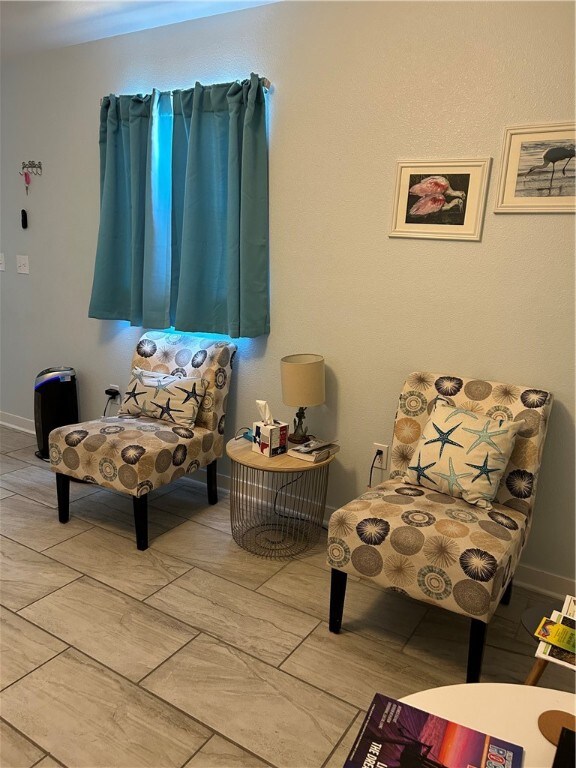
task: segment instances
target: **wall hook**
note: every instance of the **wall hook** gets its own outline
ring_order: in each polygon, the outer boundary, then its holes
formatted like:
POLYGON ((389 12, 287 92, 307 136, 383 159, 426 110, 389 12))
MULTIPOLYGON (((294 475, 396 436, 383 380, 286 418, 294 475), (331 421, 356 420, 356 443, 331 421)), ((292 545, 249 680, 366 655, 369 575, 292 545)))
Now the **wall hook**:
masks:
POLYGON ((31 173, 38 176, 42 176, 42 163, 39 161, 27 161, 29 162, 22 161, 22 171, 18 174, 24 177, 25 186, 26 190, 26 196, 29 192, 29 188, 31 180, 31 173))
POLYGON ((22 161, 22 172, 28 171, 28 172, 41 177, 42 173, 42 161, 30 161, 26 162, 22 161))

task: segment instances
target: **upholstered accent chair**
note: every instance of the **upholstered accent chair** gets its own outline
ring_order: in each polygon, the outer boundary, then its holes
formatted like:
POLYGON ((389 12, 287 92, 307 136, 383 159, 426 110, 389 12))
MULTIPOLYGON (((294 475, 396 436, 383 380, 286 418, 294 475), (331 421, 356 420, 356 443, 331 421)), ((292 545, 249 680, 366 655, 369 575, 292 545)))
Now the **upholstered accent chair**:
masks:
POLYGON ((372 582, 384 588, 471 619, 466 682, 479 681, 487 624, 501 601, 506 605, 510 598, 512 579, 531 527, 537 481, 552 400, 550 392, 529 387, 435 373, 415 372, 408 376, 400 396, 392 441, 390 478, 331 514, 328 535, 328 562, 332 569, 329 629, 334 633, 340 632, 348 573, 372 582))
POLYGON ((217 459, 222 456, 224 448, 224 426, 235 345, 229 342, 197 337, 191 334, 149 331, 140 338, 132 359, 131 378, 118 415, 60 427, 49 433, 50 468, 56 473, 59 521, 65 524, 69 519, 69 484, 71 478, 92 483, 132 496, 137 548, 144 551, 148 546, 147 500, 149 492, 206 466, 209 504, 217 504, 217 459))

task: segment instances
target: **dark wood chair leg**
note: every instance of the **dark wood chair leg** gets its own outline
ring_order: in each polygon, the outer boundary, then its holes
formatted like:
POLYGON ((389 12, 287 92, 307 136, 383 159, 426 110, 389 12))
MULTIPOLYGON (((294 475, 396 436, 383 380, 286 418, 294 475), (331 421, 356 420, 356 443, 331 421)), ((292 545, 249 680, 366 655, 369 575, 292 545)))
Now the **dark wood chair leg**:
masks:
POLYGON ((347 581, 347 573, 339 569, 333 568, 331 571, 331 585, 330 598, 329 621, 329 630, 337 634, 341 628, 346 589, 347 581))
POLYGON ((140 497, 133 497, 133 508, 135 525, 137 549, 143 551, 148 548, 148 519, 147 498, 147 494, 140 497))
POLYGON ((208 464, 207 467, 207 485, 208 501, 210 505, 214 505, 218 503, 217 473, 217 459, 208 464))
POLYGON ((70 477, 61 473, 56 473, 56 483, 58 507, 58 518, 60 523, 67 523, 69 520, 69 503, 70 477))
POLYGON ((507 587, 501 599, 501 604, 506 606, 510 604, 512 594, 513 584, 513 578, 509 582, 507 587))
POLYGON ((471 619, 466 682, 471 683, 479 682, 481 672, 487 626, 485 623, 477 619, 471 619))

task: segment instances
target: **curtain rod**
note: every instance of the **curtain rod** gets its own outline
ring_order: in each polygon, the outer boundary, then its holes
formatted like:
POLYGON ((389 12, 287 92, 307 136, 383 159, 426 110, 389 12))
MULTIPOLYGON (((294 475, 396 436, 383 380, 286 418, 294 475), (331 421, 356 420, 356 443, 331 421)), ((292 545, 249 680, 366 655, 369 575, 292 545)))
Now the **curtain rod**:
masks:
MULTIPOLYGON (((262 77, 261 80, 263 87, 267 89, 268 90, 270 90, 272 84, 268 78, 262 77)), ((99 102, 101 107, 103 101, 103 97, 101 97, 99 102)))

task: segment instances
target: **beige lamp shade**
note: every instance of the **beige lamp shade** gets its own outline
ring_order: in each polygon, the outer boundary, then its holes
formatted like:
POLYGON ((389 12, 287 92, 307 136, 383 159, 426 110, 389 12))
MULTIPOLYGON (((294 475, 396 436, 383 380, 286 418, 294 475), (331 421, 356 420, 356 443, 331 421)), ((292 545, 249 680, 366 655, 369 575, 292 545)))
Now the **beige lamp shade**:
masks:
POLYGON ((315 406, 325 403, 325 376, 324 359, 321 355, 313 354, 294 354, 286 356, 281 359, 281 372, 282 394, 284 404, 288 406, 301 407, 315 406))

